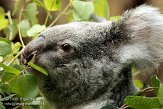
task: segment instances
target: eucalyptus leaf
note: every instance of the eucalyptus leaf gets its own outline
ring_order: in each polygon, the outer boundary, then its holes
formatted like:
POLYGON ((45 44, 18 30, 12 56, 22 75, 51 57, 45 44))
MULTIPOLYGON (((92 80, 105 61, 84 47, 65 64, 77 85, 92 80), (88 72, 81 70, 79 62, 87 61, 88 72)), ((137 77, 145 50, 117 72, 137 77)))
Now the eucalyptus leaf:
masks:
POLYGON ((11 73, 5 72, 5 74, 3 78, 2 77, 2 82, 5 83, 7 81, 11 81, 9 82, 10 88, 11 93, 14 93, 19 94, 20 93, 19 90, 17 82, 18 76, 16 76, 16 75, 11 73))
POLYGON ((62 4, 61 0, 43 0, 44 2, 44 4, 47 10, 50 11, 55 11, 60 9, 62 4))
POLYGON ((154 89, 156 96, 158 93, 159 88, 161 84, 160 80, 158 79, 156 75, 152 77, 151 80, 151 87, 157 87, 155 88, 154 89))
POLYGON ((107 0, 94 0, 93 5, 94 3, 94 11, 96 15, 103 17, 107 19, 109 18, 109 13, 110 15, 109 11, 110 13, 108 2, 107 0))
POLYGON ((82 21, 89 20, 91 15, 94 11, 94 9, 93 2, 89 2, 79 1, 73 1, 73 8, 74 6, 73 12, 73 16, 76 21, 82 21))
POLYGON ((45 75, 48 75, 48 72, 43 68, 37 65, 32 62, 29 62, 28 65, 33 68, 37 70, 45 75))
POLYGON ((21 65, 15 64, 11 64, 10 66, 20 71, 23 71, 24 69, 24 67, 20 64, 21 65))
POLYGON ((7 19, 0 19, 0 30, 1 30, 7 27, 9 23, 7 19))
POLYGON ((3 102, 0 102, 0 109, 6 109, 4 105, 3 106, 3 102))
POLYGON ((3 41, 0 41, 0 56, 5 56, 12 53, 12 49, 10 45, 7 43, 3 41))
POLYGON ((10 66, 7 66, 1 63, 0 62, 0 67, 3 67, 5 71, 6 72, 17 75, 21 73, 21 71, 10 66))
POLYGON ((121 16, 113 16, 108 19, 111 21, 117 21, 121 19, 121 16))
POLYGON ((13 20, 13 23, 8 26, 8 27, 3 30, 5 31, 3 31, 6 36, 11 38, 9 39, 12 40, 16 37, 16 35, 18 32, 17 25, 17 21, 15 20, 13 20))
POLYGON ((126 105, 132 108, 137 109, 145 109, 160 108, 161 106, 161 105, 158 98, 156 97, 151 97, 151 98, 140 96, 127 96, 124 101, 126 105))
POLYGON ((11 40, 8 40, 10 39, 0 37, 0 41, 3 41, 9 44, 10 46, 11 44, 11 40))
POLYGON ((14 9, 12 13, 12 15, 15 15, 17 12, 20 6, 20 0, 14 0, 14 9))
POLYGON ((35 16, 35 18, 31 19, 31 24, 33 25, 38 24, 38 20, 35 16))
POLYGON ((33 36, 32 37, 37 35, 45 29, 47 27, 44 25, 37 24, 33 25, 27 32, 27 35, 29 36, 33 36))
POLYGON ((16 42, 16 43, 12 45, 13 54, 16 54, 20 49, 22 45, 21 46, 20 42, 16 42))
POLYGON ((32 20, 34 18, 36 18, 37 13, 38 15, 37 7, 36 3, 32 2, 32 3, 27 4, 24 10, 24 14, 25 18, 32 20))
POLYGON ((46 9, 44 3, 42 1, 38 0, 31 0, 34 2, 39 6, 45 9, 46 9))
POLYGON ((0 62, 4 61, 3 60, 3 57, 1 55, 0 57, 0 62))
POLYGON ((135 86, 139 88, 140 89, 142 89, 144 85, 143 84, 140 80, 134 80, 134 82, 135 86))
POLYGON ((4 94, 8 94, 8 96, 11 92, 10 93, 10 88, 9 84, 1 83, 0 86, 0 92, 4 94))
POLYGON ((26 98, 32 97, 36 97, 36 96, 38 93, 38 85, 37 80, 34 76, 29 74, 25 74, 25 75, 20 76, 17 81, 19 90, 20 92, 20 96, 23 97, 28 97, 26 98))
POLYGON ((28 20, 22 20, 19 25, 21 35, 23 36, 21 37, 27 37, 27 30, 31 29, 30 28, 30 24, 28 20))
POLYGON ((163 85, 161 85, 159 90, 158 93, 158 97, 161 104, 163 105, 163 85))
POLYGON ((5 14, 4 8, 3 10, 3 7, 0 7, 0 19, 4 19, 5 17, 4 13, 5 14))
POLYGON ((5 19, 5 12, 3 8, 1 6, 0 8, 0 30, 1 30, 7 27, 9 23, 7 19, 5 19))

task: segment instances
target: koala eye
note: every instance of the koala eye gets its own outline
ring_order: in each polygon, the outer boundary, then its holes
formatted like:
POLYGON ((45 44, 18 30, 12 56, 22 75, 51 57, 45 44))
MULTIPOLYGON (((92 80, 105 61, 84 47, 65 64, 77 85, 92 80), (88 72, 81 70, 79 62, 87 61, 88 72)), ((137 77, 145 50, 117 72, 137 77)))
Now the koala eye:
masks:
POLYGON ((70 51, 71 49, 71 45, 67 43, 65 43, 61 45, 61 49, 66 52, 70 51))

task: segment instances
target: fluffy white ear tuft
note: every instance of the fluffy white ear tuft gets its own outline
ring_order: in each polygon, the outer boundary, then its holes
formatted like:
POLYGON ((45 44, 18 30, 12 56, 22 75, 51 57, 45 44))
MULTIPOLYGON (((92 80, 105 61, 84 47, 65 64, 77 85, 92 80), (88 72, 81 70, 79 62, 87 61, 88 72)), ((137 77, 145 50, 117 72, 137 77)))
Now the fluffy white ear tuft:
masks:
POLYGON ((159 12, 158 8, 154 8, 150 6, 144 5, 137 7, 136 9, 125 12, 123 17, 122 18, 123 27, 123 32, 124 32, 128 33, 126 34, 129 39, 129 42, 121 48, 119 51, 120 62, 124 63, 137 62, 148 62, 158 64, 163 60, 163 15, 159 12))

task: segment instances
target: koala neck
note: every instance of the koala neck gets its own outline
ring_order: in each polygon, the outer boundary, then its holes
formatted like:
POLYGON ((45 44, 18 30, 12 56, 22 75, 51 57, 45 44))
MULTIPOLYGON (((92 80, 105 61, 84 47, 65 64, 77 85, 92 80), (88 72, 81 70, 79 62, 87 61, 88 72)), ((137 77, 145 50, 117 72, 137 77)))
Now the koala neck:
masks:
POLYGON ((52 109, 100 109, 105 106, 109 104, 107 103, 111 104, 114 102, 111 100, 103 100, 103 97, 99 98, 101 99, 97 99, 90 102, 79 104, 75 105, 71 107, 59 107, 59 108, 54 105, 53 104, 52 109))
POLYGON ((78 105, 74 106, 71 108, 69 109, 101 109, 103 107, 107 105, 107 101, 101 101, 96 100, 92 101, 92 102, 87 104, 85 103, 78 105))
MULTIPOLYGON (((104 67, 103 71, 103 75, 99 75, 99 79, 102 78, 102 80, 107 80, 105 81, 99 81, 105 84, 97 85, 99 84, 92 86, 93 85, 88 86, 88 83, 84 85, 83 84, 83 83, 78 86, 77 89, 71 91, 63 92, 56 87, 54 82, 50 82, 52 81, 49 79, 41 83, 41 87, 40 87, 43 94, 46 93, 46 95, 45 97, 50 101, 52 101, 52 103, 51 103, 55 109, 99 109, 107 105, 111 105, 115 107, 118 106, 118 107, 122 106, 123 102, 123 99, 128 95, 129 95, 133 94, 136 90, 132 82, 132 75, 130 71, 130 67, 128 67, 122 70, 115 69, 112 71, 109 69, 116 66, 120 66, 118 68, 123 67, 118 64, 114 63, 104 67), (117 78, 118 79, 114 79, 113 76, 117 78), (110 76, 110 72, 112 72, 111 74, 110 76), (48 91, 49 93, 46 92, 48 91)), ((95 71, 99 68, 95 69, 94 74, 97 75, 100 73, 95 71)), ((89 82, 95 83, 93 82, 94 78, 92 77, 89 82)), ((101 65, 102 67, 100 68, 103 68, 103 65, 101 65)))

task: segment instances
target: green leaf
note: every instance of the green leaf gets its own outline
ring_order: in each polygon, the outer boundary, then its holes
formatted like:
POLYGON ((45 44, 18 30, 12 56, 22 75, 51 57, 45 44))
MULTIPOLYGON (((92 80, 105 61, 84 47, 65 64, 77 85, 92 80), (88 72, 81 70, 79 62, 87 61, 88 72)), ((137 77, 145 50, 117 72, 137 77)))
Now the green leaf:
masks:
POLYGON ((20 0, 14 0, 14 9, 12 13, 12 16, 15 15, 18 10, 20 6, 20 0))
POLYGON ((16 42, 16 43, 12 45, 13 54, 16 54, 20 49, 22 45, 21 46, 20 42, 16 42))
POLYGON ((27 32, 27 35, 29 36, 33 36, 32 37, 37 35, 45 29, 47 27, 44 25, 37 24, 33 25, 27 32))
POLYGON ((45 6, 48 11, 55 11, 60 9, 62 4, 61 1, 62 0, 44 0, 44 2, 45 6))
POLYGON ((0 9, 0 30, 6 28, 7 27, 9 22, 7 21, 9 20, 5 19, 5 12, 3 8, 1 6, 0 9))
POLYGON ((1 38, 0 36, 0 41, 3 41, 9 44, 10 46, 11 44, 11 40, 10 40, 6 38, 1 38))
POLYGON ((0 19, 5 19, 5 12, 3 8, 1 6, 0 8, 0 19))
POLYGON ((0 86, 0 93, 4 94, 8 94, 9 96, 10 92, 10 88, 9 84, 7 84, 1 83, 0 86))
POLYGON ((0 109, 6 109, 2 102, 0 102, 0 109))
POLYGON ((20 50, 21 46, 20 42, 17 42, 13 45, 12 46, 13 54, 15 54, 20 50))
POLYGON ((124 101, 126 105, 132 108, 137 109, 145 109, 160 108, 161 106, 161 105, 158 98, 157 97, 153 97, 149 98, 141 96, 127 96, 124 101))
POLYGON ((21 73, 21 71, 10 66, 7 66, 1 63, 0 62, 0 67, 3 67, 6 72, 17 75, 21 73))
POLYGON ((27 4, 26 8, 24 10, 24 14, 25 18, 32 20, 32 19, 36 18, 37 13, 38 15, 37 7, 36 3, 30 3, 28 4, 27 4))
POLYGON ((0 56, 5 56, 12 53, 12 49, 10 45, 7 43, 3 41, 0 41, 0 56))
POLYGON ((2 77, 1 76, 2 75, 3 77, 3 74, 4 68, 2 67, 0 67, 0 72, 1 72, 0 77, 0 82, 2 77))
POLYGON ((8 26, 8 22, 9 23, 7 19, 0 19, 0 30, 6 28, 8 26))
POLYGON ((0 62, 4 61, 3 60, 3 57, 1 55, 0 57, 0 62))
POLYGON ((26 74, 18 78, 17 82, 20 93, 20 96, 23 97, 28 97, 26 98, 32 97, 36 97, 36 96, 38 93, 38 85, 37 80, 34 76, 29 74, 26 74))
POLYGON ((10 66, 20 71, 23 71, 24 69, 25 68, 21 65, 15 64, 11 64, 10 66))
POLYGON ((3 31, 6 36, 10 37, 10 39, 11 40, 13 40, 16 36, 17 32, 18 34, 17 24, 16 20, 13 20, 13 23, 6 28, 3 30, 5 31, 3 31), (13 36, 11 37, 9 36, 13 36))
POLYGON ((162 84, 158 92, 158 97, 161 104, 163 105, 163 86, 162 84))
MULTIPOLYGON (((10 63, 10 62, 14 57, 13 53, 9 55, 7 55, 6 59, 5 57, 5 61, 2 63, 6 65, 9 63, 10 63)), ((19 64, 18 60, 16 59, 11 63, 14 64, 19 64)))
POLYGON ((21 37, 27 37, 27 32, 30 28, 30 24, 28 20, 22 20, 19 25, 21 35, 23 36, 21 37))
POLYGON ((92 2, 88 2, 78 1, 73 1, 73 8, 74 6, 73 12, 73 16, 76 21, 82 21, 89 20, 90 19, 90 15, 94 12, 94 7, 92 2))
POLYGON ((109 18, 109 12, 110 14, 109 7, 107 0, 94 0, 93 5, 94 3, 94 11, 96 15, 103 17, 107 19, 109 18))
POLYGON ((6 81, 10 81, 12 82, 9 82, 11 92, 14 93, 18 94, 19 92, 20 94, 19 89, 17 83, 18 76, 17 76, 14 74, 9 73, 5 72, 5 74, 3 78, 2 77, 2 82, 5 83, 6 81), (11 81, 11 80, 12 80, 13 81, 11 81))
POLYGON ((140 89, 142 89, 144 85, 143 84, 140 80, 134 80, 134 82, 135 86, 139 88, 140 89))
POLYGON ((22 72, 21 71, 10 66, 5 66, 3 67, 6 72, 11 73, 17 75, 18 75, 22 72))
POLYGON ((158 93, 159 88, 161 84, 160 80, 158 79, 156 75, 152 77, 151 80, 151 87, 157 87, 155 88, 154 89, 156 96, 158 93))
POLYGON ((39 6, 45 9, 46 9, 44 3, 42 1, 38 0, 32 0, 32 2, 34 2, 39 6))
POLYGON ((29 62, 28 65, 33 68, 46 75, 48 75, 48 72, 43 68, 37 65, 32 62, 29 62))
POLYGON ((34 18, 31 20, 31 24, 34 25, 38 23, 38 19, 36 18, 34 18))
POLYGON ((121 19, 121 16, 113 16, 108 19, 111 21, 117 21, 121 19))

